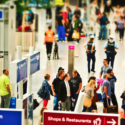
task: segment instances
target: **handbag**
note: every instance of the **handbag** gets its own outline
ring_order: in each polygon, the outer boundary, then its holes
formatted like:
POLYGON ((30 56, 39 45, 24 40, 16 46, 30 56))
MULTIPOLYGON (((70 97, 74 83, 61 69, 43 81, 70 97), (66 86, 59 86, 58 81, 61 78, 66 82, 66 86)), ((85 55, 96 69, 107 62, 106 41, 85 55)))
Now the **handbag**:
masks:
POLYGON ((33 110, 35 110, 40 104, 43 100, 42 99, 39 103, 37 100, 38 99, 33 99, 33 110))
POLYGON ((80 37, 79 32, 75 31, 74 32, 72 36, 72 38, 77 39, 81 38, 80 37))
MULTIPOLYGON (((85 98, 83 105, 84 106, 88 108, 91 106, 92 102, 92 100, 86 97, 85 98)), ((83 90, 81 91, 86 93, 85 89, 85 85, 82 89, 83 90)))
POLYGON ((88 108, 91 106, 92 102, 92 100, 86 97, 85 98, 83 105, 84 106, 88 108))
POLYGON ((40 97, 44 99, 46 97, 47 93, 45 89, 45 85, 44 87, 43 84, 37 93, 39 96, 40 97))

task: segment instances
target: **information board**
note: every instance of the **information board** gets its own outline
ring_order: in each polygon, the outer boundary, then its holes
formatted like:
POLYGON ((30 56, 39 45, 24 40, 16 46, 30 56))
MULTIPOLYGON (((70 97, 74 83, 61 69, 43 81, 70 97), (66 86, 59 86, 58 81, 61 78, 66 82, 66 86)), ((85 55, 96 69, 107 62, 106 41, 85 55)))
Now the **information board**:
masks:
POLYGON ((30 75, 31 75, 39 70, 40 70, 40 52, 39 52, 35 54, 30 57, 30 75))
POLYGON ((22 113, 23 112, 19 111, 14 110, 16 111, 12 110, 1 110, 0 108, 0 125, 23 125, 22 120, 22 113))
POLYGON ((112 114, 108 114, 92 113, 94 114, 90 113, 83 113, 79 114, 66 112, 56 112, 52 111, 54 112, 45 111, 44 114, 44 125, 78 125, 76 124, 80 125, 84 125, 82 124, 87 125, 121 125, 119 124, 120 122, 119 116, 120 117, 117 113, 117 115, 112 114))
POLYGON ((26 78, 27 78, 27 59, 26 59, 18 63, 17 64, 17 83, 21 81, 26 78))

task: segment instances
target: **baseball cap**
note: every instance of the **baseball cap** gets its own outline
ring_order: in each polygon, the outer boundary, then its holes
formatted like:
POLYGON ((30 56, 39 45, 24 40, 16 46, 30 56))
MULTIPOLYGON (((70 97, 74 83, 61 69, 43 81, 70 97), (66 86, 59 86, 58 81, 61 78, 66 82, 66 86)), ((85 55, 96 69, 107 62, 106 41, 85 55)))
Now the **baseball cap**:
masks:
POLYGON ((61 70, 65 70, 61 67, 59 67, 58 72, 61 70))

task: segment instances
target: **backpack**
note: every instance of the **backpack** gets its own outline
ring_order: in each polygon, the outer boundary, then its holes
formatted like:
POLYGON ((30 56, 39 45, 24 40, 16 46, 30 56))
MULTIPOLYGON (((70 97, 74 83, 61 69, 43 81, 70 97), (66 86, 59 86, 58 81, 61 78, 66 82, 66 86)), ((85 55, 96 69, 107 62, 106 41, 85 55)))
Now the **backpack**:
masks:
POLYGON ((46 87, 42 85, 38 92, 37 91, 38 96, 44 99, 45 98, 47 94, 45 88, 46 87))

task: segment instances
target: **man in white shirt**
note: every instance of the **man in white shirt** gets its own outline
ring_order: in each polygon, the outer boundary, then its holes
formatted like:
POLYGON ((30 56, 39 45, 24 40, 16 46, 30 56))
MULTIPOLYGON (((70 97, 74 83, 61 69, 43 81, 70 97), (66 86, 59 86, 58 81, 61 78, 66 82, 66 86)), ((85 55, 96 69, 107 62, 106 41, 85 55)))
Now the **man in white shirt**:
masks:
POLYGON ((71 76, 67 73, 66 75, 65 73, 64 80, 64 81, 60 83, 59 90, 59 103, 62 104, 62 111, 66 111, 64 110, 69 111, 70 110, 71 102, 71 100, 72 98, 74 103, 75 101, 75 94, 73 90, 73 86, 72 83, 69 83, 70 77, 71 76))

